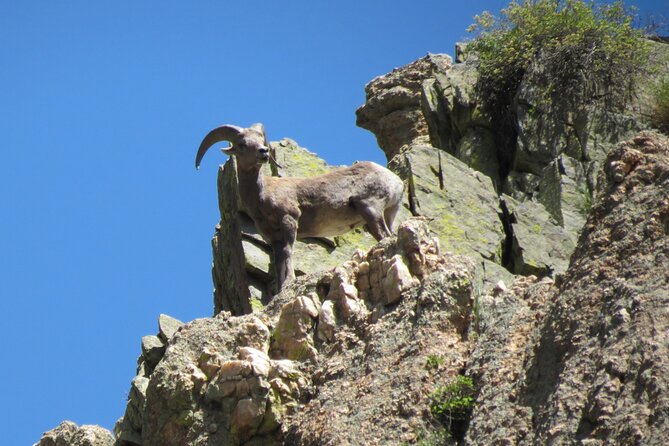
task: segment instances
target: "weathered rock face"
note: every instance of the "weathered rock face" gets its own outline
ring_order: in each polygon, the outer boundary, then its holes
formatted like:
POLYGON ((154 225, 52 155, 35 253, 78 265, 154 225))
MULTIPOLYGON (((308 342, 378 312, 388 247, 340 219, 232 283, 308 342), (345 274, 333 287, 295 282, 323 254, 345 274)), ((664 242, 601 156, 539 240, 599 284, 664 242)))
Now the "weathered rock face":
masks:
POLYGON ((488 285, 496 283, 500 278, 511 282, 512 274, 502 267, 504 260, 504 250, 507 236, 501 218, 500 202, 488 177, 470 168, 449 154, 426 144, 415 143, 405 147, 389 164, 389 168, 405 180, 408 206, 412 214, 428 217, 430 229, 437 236, 444 251, 472 256, 484 264, 486 273, 485 280, 488 285))
POLYGON ((643 133, 613 151, 606 160, 598 180, 597 197, 569 267, 557 286, 550 283, 532 285, 503 295, 486 317, 492 323, 484 329, 473 357, 472 370, 481 388, 467 438, 469 444, 666 444, 669 440, 669 420, 665 415, 669 409, 669 316, 666 311, 669 304, 669 158, 669 139, 654 133, 643 133))
MULTIPOLYGON (((367 103, 358 110, 358 125, 373 131, 391 163, 396 163, 393 157, 415 152, 414 147, 428 143, 437 149, 427 162, 434 168, 438 165, 439 152, 447 152, 471 168, 490 178, 492 187, 485 195, 504 193, 516 201, 505 200, 501 207, 513 208, 534 220, 533 216, 524 212, 531 208, 540 211, 536 221, 529 222, 524 219, 506 220, 512 212, 500 212, 508 241, 504 252, 497 254, 505 260, 499 263, 489 251, 481 256, 502 265, 515 274, 534 273, 544 275, 563 271, 591 204, 598 169, 607 153, 617 143, 646 127, 649 98, 648 85, 643 84, 634 99, 624 111, 609 110, 600 106, 571 106, 576 98, 569 98, 549 109, 542 108, 537 86, 541 81, 541 67, 529 71, 518 90, 509 118, 514 122, 514 131, 506 134, 479 109, 473 89, 477 78, 475 57, 459 58, 464 62, 453 65, 442 55, 431 55, 374 80, 366 87, 367 103), (557 254, 541 257, 534 242, 538 239, 527 235, 540 226, 541 251, 557 254), (402 125, 386 125, 396 117, 401 115, 402 125), (541 212, 535 204, 521 205, 513 204, 536 201, 546 210, 541 212)), ((659 72, 669 71, 669 45, 655 43, 650 63, 659 72)), ((452 178, 444 174, 438 185, 448 199, 459 193, 447 188, 452 178)), ((447 205, 434 185, 425 191, 439 200, 442 207, 447 205)), ((451 233, 441 233, 435 222, 433 229, 445 238, 451 238, 451 233)), ((490 216, 483 211, 481 218, 486 222, 490 216)), ((438 218, 443 213, 423 214, 438 218)), ((497 240, 487 239, 498 249, 497 240)), ((480 247, 473 246, 474 250, 481 253, 480 247)), ((463 229, 468 230, 470 226, 465 223, 463 229)))
POLYGON ((468 338, 475 289, 479 280, 475 264, 465 256, 439 255, 438 240, 430 235, 425 219, 410 219, 399 227, 397 236, 378 243, 368 252, 357 251, 350 260, 327 272, 301 277, 255 314, 236 316, 221 311, 216 317, 196 320, 181 327, 170 339, 163 356, 146 382, 145 400, 140 416, 141 446, 273 444, 385 444, 401 439, 410 442, 433 424, 427 397, 437 384, 462 371, 470 345, 468 338), (443 362, 436 368, 425 367, 428 355, 443 356, 443 362))
POLYGON ((519 202, 503 194, 501 201, 503 220, 506 224, 507 241, 504 264, 509 270, 522 275, 551 276, 562 273, 566 270, 572 253, 576 245, 576 234, 558 225, 542 205, 534 201, 519 202))
MULTIPOLYGON (((642 87, 639 98, 625 110, 616 112, 598 107, 571 107, 572 97, 548 110, 542 109, 538 85, 541 81, 540 68, 530 70, 518 89, 509 119, 515 123, 513 132, 506 134, 478 106, 474 89, 477 78, 476 57, 462 58, 463 62, 453 65, 450 56, 431 54, 373 80, 366 87, 366 103, 357 110, 357 124, 374 132, 389 161, 389 167, 407 181, 407 200, 398 221, 402 221, 412 214, 433 218, 430 225, 445 250, 478 257, 485 268, 487 287, 501 279, 511 281, 511 274, 535 274, 539 276, 553 276, 564 271, 592 201, 596 172, 608 150, 617 142, 645 125, 643 101, 648 98, 642 87)), ((269 301, 274 291, 270 249, 255 230, 253 223, 245 215, 237 194, 233 159, 220 170, 219 189, 221 220, 212 243, 214 256, 215 313, 226 310, 236 315, 249 313, 269 301)), ((299 241, 295 246, 296 274, 305 274, 332 267, 346 260, 356 248, 368 249, 374 241, 363 229, 332 240, 323 239, 299 241)), ((283 168, 274 163, 266 168, 266 175, 310 176, 325 172, 330 168, 319 158, 286 139, 272 145, 275 158, 283 168)), ((660 68, 668 61, 669 46, 658 43, 652 63, 660 68)))
POLYGON ((541 341, 536 347, 537 353, 528 370, 527 390, 520 393, 520 401, 534 406, 536 431, 535 438, 556 441, 579 439, 588 440, 590 444, 621 444, 650 443, 661 444, 669 442, 669 420, 665 415, 669 409, 669 316, 666 311, 669 305, 669 180, 669 140, 647 132, 614 150, 606 161, 598 182, 598 198, 582 235, 571 266, 560 285, 560 295, 541 330, 541 341), (560 372, 545 373, 555 364, 560 372))
POLYGON ((98 426, 90 425, 86 425, 78 426, 74 423, 70 421, 65 421, 52 430, 44 434, 40 440, 35 446, 114 446, 114 438, 110 432, 98 426))
MULTIPOLYGON (((473 301, 474 265, 464 257, 448 256, 441 263, 437 272, 427 274, 419 286, 409 286, 401 294, 401 298, 389 307, 385 302, 392 294, 381 295, 381 302, 369 312, 352 304, 356 301, 336 290, 338 304, 353 307, 351 311, 341 310, 342 317, 331 341, 321 344, 322 355, 313 376, 316 393, 295 415, 287 419, 284 427, 286 444, 312 445, 335 444, 362 444, 377 445, 402 443, 411 444, 424 432, 431 429, 434 422, 429 411, 429 394, 440 384, 449 380, 465 366, 468 347, 467 337, 470 310, 473 301), (444 359, 440 366, 433 369, 427 366, 430 355, 444 359)), ((372 250, 371 256, 378 255, 372 250)))
POLYGON ((482 257, 498 264, 502 263, 502 247, 505 235, 499 215, 499 201, 489 178, 469 168, 447 153, 425 144, 414 144, 406 147, 404 151, 392 160, 390 167, 407 181, 410 209, 413 214, 425 216, 434 219, 430 224, 431 229, 438 235, 442 247, 446 250, 461 254, 478 254, 482 257))

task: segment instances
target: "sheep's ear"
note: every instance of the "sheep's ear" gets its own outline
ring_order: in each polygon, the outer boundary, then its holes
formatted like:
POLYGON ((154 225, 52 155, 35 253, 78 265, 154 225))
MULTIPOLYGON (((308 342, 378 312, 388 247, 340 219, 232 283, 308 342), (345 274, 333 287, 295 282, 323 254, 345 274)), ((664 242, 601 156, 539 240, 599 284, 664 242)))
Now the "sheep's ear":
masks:
POLYGON ((259 132, 266 138, 265 128, 264 127, 262 123, 255 123, 251 125, 250 128, 255 130, 259 132))
POLYGON ((234 144, 230 146, 226 148, 222 148, 221 151, 225 154, 230 156, 236 153, 234 144))
POLYGON ((270 145, 266 135, 265 129, 262 123, 256 123, 251 126, 251 128, 261 133, 263 137, 265 147, 269 147, 270 145))

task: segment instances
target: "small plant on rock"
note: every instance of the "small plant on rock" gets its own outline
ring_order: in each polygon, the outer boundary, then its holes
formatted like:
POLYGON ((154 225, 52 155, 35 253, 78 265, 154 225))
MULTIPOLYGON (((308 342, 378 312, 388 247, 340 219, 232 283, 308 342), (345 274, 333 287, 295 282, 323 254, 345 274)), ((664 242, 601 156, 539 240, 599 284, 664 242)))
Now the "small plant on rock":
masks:
POLYGON ((439 369, 440 366, 444 364, 444 359, 443 355, 434 354, 430 354, 427 358, 426 363, 426 368, 429 369, 439 369))
POLYGON ((593 196, 592 191, 588 188, 585 189, 581 191, 581 196, 582 200, 581 207, 582 212, 585 214, 589 213, 592 207, 593 200, 593 196))
POLYGON ((416 446, 441 446, 446 445, 451 436, 443 427, 435 431, 427 432, 420 432, 416 439, 416 446))
POLYGON ((669 134, 669 76, 662 78, 657 85, 654 92, 655 101, 653 113, 653 120, 655 125, 664 132, 669 134))
POLYGON ((430 395, 430 409, 433 416, 444 425, 447 431, 450 432, 455 439, 461 440, 464 435, 467 423, 470 415, 475 405, 474 395, 475 391, 473 381, 470 377, 460 375, 445 385, 437 387, 430 395))

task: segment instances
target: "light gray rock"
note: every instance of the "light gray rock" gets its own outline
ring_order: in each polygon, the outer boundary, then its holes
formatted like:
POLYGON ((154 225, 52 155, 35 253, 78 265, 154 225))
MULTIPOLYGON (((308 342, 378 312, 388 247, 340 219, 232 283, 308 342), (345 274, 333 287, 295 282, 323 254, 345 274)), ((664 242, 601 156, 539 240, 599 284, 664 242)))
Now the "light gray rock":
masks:
POLYGON ((242 245, 243 251, 239 254, 243 254, 245 262, 245 267, 247 272, 267 283, 271 281, 271 249, 265 249, 250 241, 242 240, 242 245))
POLYGON ((78 426, 74 423, 70 421, 65 421, 52 430, 44 434, 40 440, 35 446, 114 446, 114 436, 108 431, 98 426, 92 425, 86 425, 78 426))
POLYGON ((330 300, 326 300, 322 305, 319 314, 317 329, 317 335, 318 339, 325 342, 333 340, 336 327, 336 319, 334 313, 334 303, 330 300))
POLYGON ((319 175, 327 172, 333 168, 316 154, 305 148, 299 146, 297 142, 288 138, 283 138, 281 141, 271 143, 271 150, 276 163, 270 163, 271 175, 282 177, 290 176, 295 177, 302 177, 319 175))
POLYGON ((168 315, 164 314, 160 314, 158 323, 159 327, 159 333, 158 335, 163 342, 167 343, 184 323, 168 315))
POLYGON ((396 255, 391 258, 385 277, 382 282, 383 289, 384 305, 391 305, 397 303, 400 299, 404 291, 418 284, 417 280, 413 278, 408 268, 400 255, 396 255))
POLYGON ((146 390, 148 386, 149 378, 142 376, 136 376, 132 381, 124 416, 116 423, 115 430, 118 446, 133 445, 141 445, 141 432, 143 424, 143 418, 146 396, 146 390))
POLYGON ((562 273, 567 269, 570 257, 576 245, 576 240, 573 234, 558 224, 542 205, 533 201, 518 202, 510 197, 504 195, 502 205, 511 222, 512 236, 512 245, 508 261, 509 267, 515 274, 545 276, 551 276, 562 273))

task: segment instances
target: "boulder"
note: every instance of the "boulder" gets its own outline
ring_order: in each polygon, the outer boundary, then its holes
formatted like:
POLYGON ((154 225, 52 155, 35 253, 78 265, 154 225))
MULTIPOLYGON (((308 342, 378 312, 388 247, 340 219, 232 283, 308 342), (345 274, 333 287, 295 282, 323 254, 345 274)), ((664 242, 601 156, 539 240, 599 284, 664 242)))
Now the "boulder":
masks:
POLYGON ((502 200, 502 207, 510 223, 511 239, 511 248, 505 261, 507 266, 514 274, 544 276, 552 276, 563 273, 567 268, 576 243, 574 235, 558 224, 542 205, 533 201, 519 202, 505 195, 502 200))
POLYGON ((94 425, 86 425, 78 426, 74 423, 70 421, 65 421, 52 430, 43 434, 42 438, 33 446, 112 446, 115 444, 113 435, 105 429, 94 425))
POLYGON ((371 131, 376 135, 379 146, 386 154, 387 159, 391 160, 398 153, 403 145, 411 143, 418 138, 427 138, 429 133, 426 120, 421 109, 422 84, 424 80, 434 77, 436 73, 445 72, 453 64, 450 56, 443 54, 430 54, 410 64, 394 70, 390 73, 376 78, 365 86, 366 103, 356 111, 357 125, 371 131))
POLYGON ((158 335, 163 342, 167 344, 169 341, 176 333, 183 324, 184 323, 168 315, 164 314, 160 314, 158 323, 159 327, 159 333, 158 335))
POLYGON ((142 353, 142 357, 150 370, 154 368, 162 358, 165 352, 166 346, 159 336, 151 335, 142 337, 141 345, 142 353))

